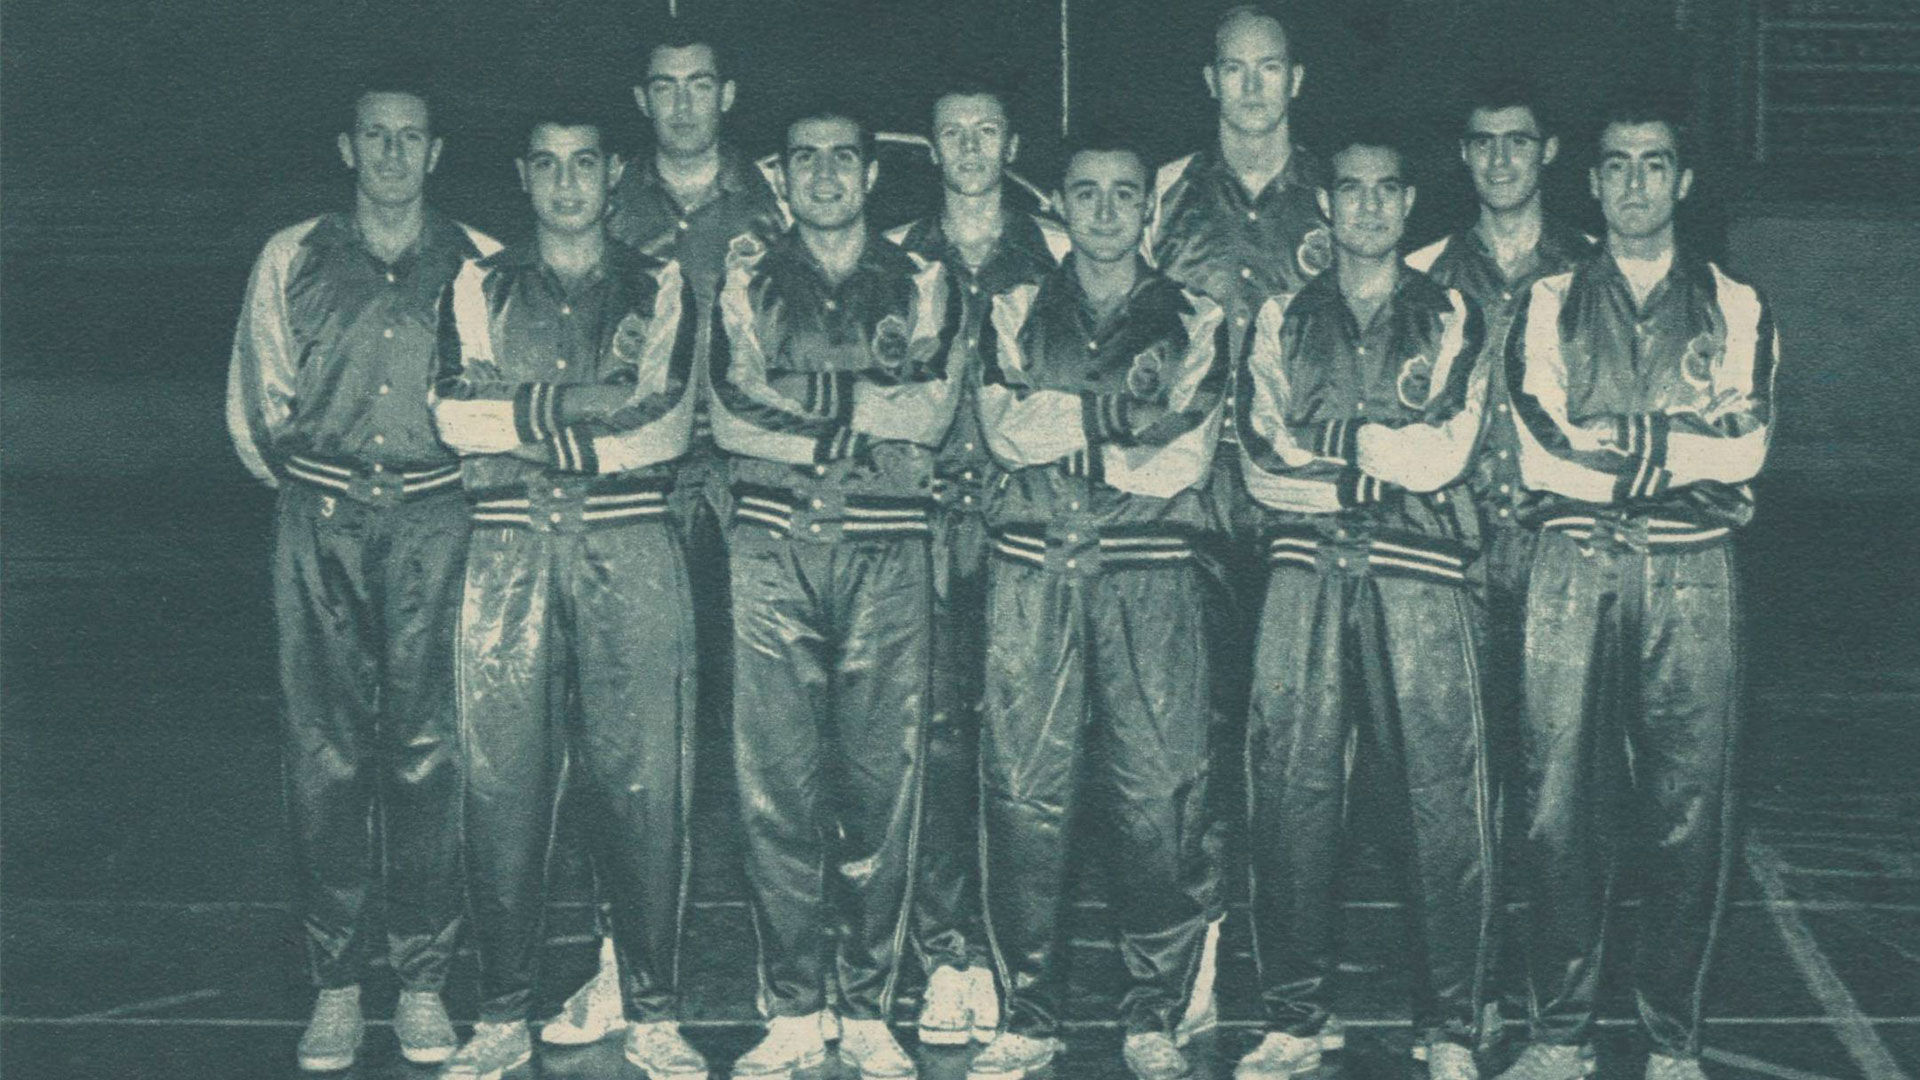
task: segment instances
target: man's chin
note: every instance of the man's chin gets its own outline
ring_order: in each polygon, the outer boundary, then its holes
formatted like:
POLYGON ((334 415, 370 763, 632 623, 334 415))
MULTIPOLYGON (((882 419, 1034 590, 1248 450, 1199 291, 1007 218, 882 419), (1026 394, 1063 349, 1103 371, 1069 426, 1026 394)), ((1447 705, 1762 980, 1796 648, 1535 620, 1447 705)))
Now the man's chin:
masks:
POLYGON ((591 231, 599 222, 597 218, 590 218, 584 215, 548 215, 540 218, 539 223, 542 229, 548 232, 565 235, 580 235, 591 231))
POLYGON ((811 216, 798 213, 794 215, 797 223, 819 231, 833 231, 848 228, 860 218, 858 211, 847 214, 821 215, 811 216))
POLYGON ((691 136, 682 137, 670 135, 659 139, 659 146, 667 156, 677 158, 701 156, 713 148, 717 140, 701 136, 691 136))
POLYGON ((948 182, 944 185, 948 190, 960 195, 970 197, 978 197, 991 193, 1001 185, 1001 177, 994 176, 989 179, 983 179, 976 177, 961 177, 958 182, 948 182))
POLYGON ((1480 200, 1482 204, 1498 212, 1510 211, 1525 205, 1535 194, 1534 189, 1517 193, 1510 189, 1497 189, 1493 191, 1481 193, 1480 200))
POLYGON ((406 184, 386 184, 376 183, 359 185, 359 192, 369 201, 378 205, 389 206, 403 206, 419 201, 424 189, 406 184))
POLYGON ((1243 134, 1252 136, 1267 135, 1277 130, 1285 114, 1262 110, 1248 110, 1234 109, 1227 112, 1228 125, 1243 134))

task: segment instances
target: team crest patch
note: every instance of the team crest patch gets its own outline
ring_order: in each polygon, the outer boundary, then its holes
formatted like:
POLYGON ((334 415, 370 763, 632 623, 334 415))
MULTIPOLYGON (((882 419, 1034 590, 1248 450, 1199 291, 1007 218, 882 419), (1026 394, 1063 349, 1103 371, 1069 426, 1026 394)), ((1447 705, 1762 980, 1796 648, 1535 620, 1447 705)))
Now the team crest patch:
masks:
POLYGON ((1310 277, 1317 276, 1332 266, 1333 248, 1330 231, 1324 226, 1318 226, 1307 233, 1296 251, 1296 260, 1302 272, 1310 277))
POLYGON ((1126 374, 1126 388, 1131 396, 1140 400, 1155 400, 1167 391, 1167 378, 1164 370, 1166 350, 1163 344, 1157 344, 1134 356, 1126 374))
POLYGON ((897 314, 889 314, 877 322, 872 342, 872 352, 878 362, 889 370, 898 370, 906 364, 909 352, 910 336, 906 320, 897 314))
POLYGON ((766 252, 766 245, 753 232, 746 232, 735 237, 729 244, 728 257, 730 262, 741 263, 750 263, 760 258, 766 252))
POLYGON ((1718 334, 1708 331, 1698 335, 1689 342, 1681 360, 1681 372, 1687 382, 1699 389, 1706 390, 1711 389, 1713 373, 1716 363, 1725 347, 1718 334))
POLYGON ((1420 354, 1409 359, 1402 365, 1396 380, 1396 392, 1399 402, 1410 409, 1419 410, 1424 408, 1431 398, 1433 390, 1432 383, 1433 363, 1426 355, 1420 354))
POLYGON ((629 365, 637 365, 643 355, 647 334, 646 321, 636 313, 629 312, 616 327, 612 337, 611 350, 616 360, 629 365))

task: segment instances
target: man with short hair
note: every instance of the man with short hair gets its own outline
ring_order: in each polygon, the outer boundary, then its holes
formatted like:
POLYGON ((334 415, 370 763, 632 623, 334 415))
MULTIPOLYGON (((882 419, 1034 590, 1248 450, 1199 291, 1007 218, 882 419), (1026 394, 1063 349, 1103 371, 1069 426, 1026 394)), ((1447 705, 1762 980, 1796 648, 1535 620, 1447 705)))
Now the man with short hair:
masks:
POLYGON ((1108 896, 1129 981, 1120 1004, 1126 1064, 1140 1080, 1178 1080, 1194 1072, 1175 1036, 1200 974, 1216 871, 1203 846, 1210 772, 1208 678, 1196 543, 1212 525, 1202 494, 1220 424, 1228 358, 1221 308, 1154 272, 1137 253, 1152 200, 1144 158, 1122 141, 1089 139, 1069 156, 1061 202, 1074 249, 1060 269, 994 297, 982 343, 980 413, 988 444, 1006 473, 989 504, 991 536, 986 693, 980 746, 985 888, 989 932, 1006 999, 1007 1028, 970 1064, 973 1080, 1016 1080, 1045 1067, 1061 1049, 1067 982, 1070 833, 1085 798, 1096 808, 1085 820, 1102 831, 1093 846, 1109 878, 1108 896))
POLYGON ((877 175, 869 129, 844 108, 824 107, 800 114, 786 129, 777 182, 796 220, 793 230, 766 243, 747 233, 729 252, 711 361, 715 438, 734 458, 734 515, 730 540, 735 636, 734 747, 767 1036, 733 1064, 736 1078, 780 1075, 823 1063, 829 975, 836 984, 841 1050, 868 1080, 913 1076, 915 1067, 888 1029, 911 877, 930 682, 932 497, 935 453, 952 419, 955 396, 947 352, 961 315, 940 264, 902 250, 868 229, 864 205, 877 175))
POLYGON ((592 857, 609 899, 628 1028, 625 1057, 655 1080, 705 1080, 707 1063, 678 1033, 677 956, 685 899, 695 688, 690 598, 679 538, 666 517, 674 463, 688 448, 692 422, 694 305, 677 264, 660 262, 607 236, 604 207, 624 162, 606 147, 608 126, 593 108, 557 101, 536 112, 517 168, 536 220, 533 241, 464 267, 444 298, 435 421, 448 444, 459 450, 473 521, 459 649, 460 710, 467 779, 467 861, 481 982, 480 1022, 442 1075, 460 1080, 493 1080, 531 1058, 528 1024, 543 933, 548 863, 557 805, 568 774, 577 771, 587 801, 592 857))
POLYGON ((979 344, 993 296, 1019 285, 1037 283, 1054 269, 1070 244, 1063 229, 1050 218, 1018 212, 1008 204, 1005 173, 1020 147, 1002 92, 983 83, 960 82, 939 96, 932 107, 931 157, 941 173, 943 196, 940 212, 890 231, 888 239, 947 268, 961 312, 948 372, 959 383, 955 419, 935 460, 933 694, 929 722, 923 819, 913 899, 912 934, 928 978, 917 1025, 922 1043, 952 1045, 991 1040, 999 1025, 999 1009, 979 902, 977 828, 977 739, 985 655, 986 503, 993 467, 975 408, 979 344))
POLYGON ((443 149, 424 91, 404 77, 365 83, 337 146, 355 181, 354 207, 284 229, 269 240, 254 267, 235 340, 228 383, 227 420, 236 450, 251 474, 279 491, 273 576, 284 712, 286 787, 294 832, 297 902, 319 997, 297 1052, 301 1069, 327 1072, 351 1067, 364 1034, 359 988, 367 962, 369 866, 381 868, 389 961, 403 988, 392 1022, 406 1060, 427 1065, 446 1059, 456 1040, 440 999, 463 910, 459 865, 460 823, 452 652, 467 531, 455 455, 437 439, 427 411, 439 295, 466 259, 493 252, 498 244, 427 207, 423 188, 443 149))
MULTIPOLYGON (((701 712, 725 725, 731 695, 729 610, 725 536, 728 473, 726 461, 713 442, 707 401, 706 364, 715 302, 728 244, 745 231, 769 238, 784 227, 777 199, 755 164, 721 139, 722 122, 734 103, 737 85, 722 68, 718 34, 709 24, 682 18, 670 20, 648 50, 642 80, 633 87, 634 99, 654 133, 652 151, 628 165, 610 198, 608 229, 612 237, 648 255, 679 264, 696 303, 694 422, 690 451, 678 460, 669 505, 682 532, 694 602, 701 712)), ((588 1044, 625 1028, 615 951, 603 925, 599 972, 567 1000, 556 1018, 541 1026, 540 1039, 558 1045, 588 1044)))
MULTIPOLYGON (((1503 347, 1515 313, 1536 280, 1563 272, 1593 249, 1592 239, 1543 213, 1540 179, 1559 154, 1559 139, 1549 131, 1538 91, 1523 78, 1504 76, 1477 81, 1468 90, 1459 148, 1479 201, 1475 224, 1407 255, 1407 263, 1444 286, 1460 290, 1479 307, 1486 321, 1490 418, 1464 481, 1480 514, 1482 552, 1476 584, 1484 593, 1487 619, 1480 657, 1496 794, 1495 833, 1505 836, 1523 801, 1519 773, 1520 684, 1526 581, 1534 534, 1517 519, 1524 492, 1506 387, 1503 347)), ((1518 1003, 1517 980, 1496 976, 1506 991, 1493 997, 1518 1003)))
POLYGON ((1630 975, 1642 1035, 1650 1045, 1648 1080, 1698 1080, 1706 978, 1736 842, 1731 820, 1741 684, 1733 535, 1755 512, 1752 487, 1770 444, 1777 345, 1771 311, 1756 290, 1675 243, 1673 215, 1693 185, 1680 122, 1664 101, 1624 99, 1609 107, 1589 181, 1608 226, 1604 249, 1535 284, 1509 338, 1508 375, 1522 474, 1530 493, 1522 518, 1539 532, 1527 595, 1523 738, 1530 801, 1522 864, 1530 910, 1527 940, 1532 1042, 1503 1080, 1560 1080, 1593 1075, 1594 1010, 1613 921, 1607 908, 1616 860, 1638 861, 1651 888, 1633 917, 1639 930, 1630 975))
POLYGON ((1274 1080, 1308 1074, 1345 1038, 1330 1012, 1340 909, 1339 871, 1350 776, 1364 769, 1394 861, 1406 869, 1415 1030, 1434 1080, 1473 1080, 1495 894, 1486 740, 1475 659, 1476 615, 1467 587, 1477 525, 1471 503, 1456 487, 1479 436, 1485 393, 1482 320, 1473 301, 1401 264, 1397 248, 1416 195, 1397 145, 1385 131, 1361 131, 1332 157, 1332 185, 1319 195, 1334 235, 1334 271, 1262 307, 1237 389, 1236 418, 1250 493, 1266 511, 1271 571, 1259 633, 1246 747, 1255 962, 1268 1031, 1235 1070, 1239 1080, 1274 1080))
MULTIPOLYGON (((1242 4, 1230 8, 1216 21, 1211 61, 1201 70, 1210 96, 1219 104, 1215 144, 1159 168, 1155 183, 1157 206, 1144 246, 1152 263, 1175 282, 1212 298, 1225 309, 1232 356, 1241 356, 1257 310, 1268 297, 1296 292, 1331 264, 1330 238, 1313 193, 1322 185, 1323 162, 1293 141, 1290 111, 1305 78, 1295 30, 1271 4, 1242 4)), ((1236 436, 1229 424, 1220 437, 1225 451, 1216 456, 1207 496, 1222 529, 1208 554, 1213 588, 1207 606, 1209 644, 1214 670, 1214 754, 1224 775, 1238 775, 1264 567, 1258 545, 1259 514, 1240 476, 1240 455, 1231 449, 1236 436)), ((1216 790, 1213 827, 1216 851, 1238 832, 1241 786, 1222 784, 1216 790)), ((1188 1026, 1197 1031, 1215 1020, 1210 989, 1202 992, 1188 1026)), ((1212 936, 1202 986, 1210 988, 1216 935, 1212 936)), ((1216 921, 1225 914, 1226 898, 1209 902, 1216 921)), ((1223 851, 1228 865, 1239 861, 1223 851)))

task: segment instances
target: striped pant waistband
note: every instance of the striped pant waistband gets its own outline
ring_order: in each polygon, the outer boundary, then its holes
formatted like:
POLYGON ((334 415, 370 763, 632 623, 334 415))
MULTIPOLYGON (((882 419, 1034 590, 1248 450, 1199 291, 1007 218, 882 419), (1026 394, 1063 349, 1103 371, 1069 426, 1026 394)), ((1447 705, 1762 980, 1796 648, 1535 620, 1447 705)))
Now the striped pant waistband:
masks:
POLYGON ((1269 539, 1268 560, 1271 566, 1302 566, 1319 572, 1357 576, 1403 577, 1454 585, 1466 585, 1466 569, 1475 554, 1465 546, 1433 538, 1398 533, 1329 537, 1317 531, 1301 530, 1280 532, 1269 539))
POLYGON ((1705 525, 1681 520, 1643 517, 1616 517, 1586 514, 1562 514, 1544 520, 1539 524, 1540 531, 1564 533, 1578 541, 1607 540, 1638 550, 1653 549, 1684 549, 1710 546, 1729 539, 1733 530, 1728 526, 1705 525))
POLYGON ((931 536, 931 499, 843 493, 822 491, 806 495, 783 489, 743 483, 733 485, 734 524, 765 528, 777 535, 830 541, 842 538, 898 538, 931 536))
POLYGON ((335 461, 311 455, 296 455, 289 456, 283 467, 286 476, 303 484, 332 493, 342 494, 362 502, 378 504, 404 502, 458 486, 461 479, 459 464, 455 463, 419 470, 391 470, 381 465, 363 466, 335 461))
POLYGON ((1173 530, 1145 530, 1141 529, 1048 535, 1016 529, 996 529, 990 533, 989 545, 996 556, 1009 561, 1067 573, 1088 573, 1106 570, 1161 568, 1190 561, 1196 556, 1193 540, 1190 534, 1173 530))
POLYGON ((534 482, 522 487, 473 493, 471 497, 471 519, 474 524, 529 528, 545 531, 579 531, 665 515, 673 483, 660 477, 598 485, 586 490, 563 485, 544 487, 534 482))

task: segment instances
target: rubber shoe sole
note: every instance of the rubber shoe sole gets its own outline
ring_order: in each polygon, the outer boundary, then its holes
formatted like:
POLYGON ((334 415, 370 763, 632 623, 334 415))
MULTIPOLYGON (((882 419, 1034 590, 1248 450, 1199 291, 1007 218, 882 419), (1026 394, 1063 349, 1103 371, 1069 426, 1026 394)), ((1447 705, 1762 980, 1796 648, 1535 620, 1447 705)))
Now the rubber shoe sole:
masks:
MULTIPOLYGON (((972 1041, 986 1041, 979 1038, 978 1030, 970 1027, 954 1028, 935 1028, 922 1025, 918 1027, 918 1038, 921 1043, 934 1046, 963 1046, 972 1041)), ((985 1039, 990 1039, 994 1033, 990 1029, 985 1039)))
POLYGON ((500 1080, 508 1073, 526 1066, 532 1060, 532 1052, 530 1047, 529 1050, 520 1056, 513 1062, 494 1070, 483 1072, 459 1072, 451 1074, 454 1080, 500 1080))
POLYGON ((828 1052, 824 1048, 820 1051, 807 1054, 777 1070, 765 1072, 755 1072, 743 1071, 736 1066, 730 1075, 735 1078, 755 1077, 760 1078, 790 1076, 794 1073, 818 1068, 824 1065, 828 1059, 828 1052))
POLYGON ((439 1065, 444 1063, 454 1054, 455 1046, 442 1046, 409 1048, 402 1045, 401 1050, 402 1057, 408 1062, 415 1065, 439 1065))
POLYGON ((298 1055, 298 1066, 301 1071, 319 1073, 344 1071, 352 1067, 358 1055, 358 1046, 354 1051, 341 1055, 298 1055))
POLYGON ((1036 1073, 1052 1067, 1058 1055, 1057 1053, 1041 1063, 1009 1070, 989 1072, 974 1071, 970 1068, 967 1074, 967 1080, 1021 1080, 1036 1073))
POLYGON ((599 1043, 615 1033, 624 1032, 627 1025, 624 1018, 596 1034, 593 1028, 550 1022, 541 1026, 538 1039, 545 1044, 563 1047, 585 1046, 599 1043))
POLYGON ((1317 1053, 1310 1058, 1301 1059, 1287 1066, 1284 1072, 1274 1071, 1237 1064, 1233 1074, 1235 1080, 1281 1080, 1289 1078, 1306 1076, 1320 1070, 1324 1061, 1323 1053, 1317 1053))
POLYGON ((655 1070, 648 1068, 645 1062, 624 1051, 623 1056, 630 1064, 639 1069, 651 1080, 708 1080, 711 1070, 707 1069, 674 1073, 655 1070))
POLYGON ((990 1071, 978 1071, 970 1066, 966 1080, 1018 1080, 1049 1068, 1054 1065, 1063 1049, 1062 1045, 1056 1040, 1052 1053, 1042 1061, 1013 1069, 990 1071))

